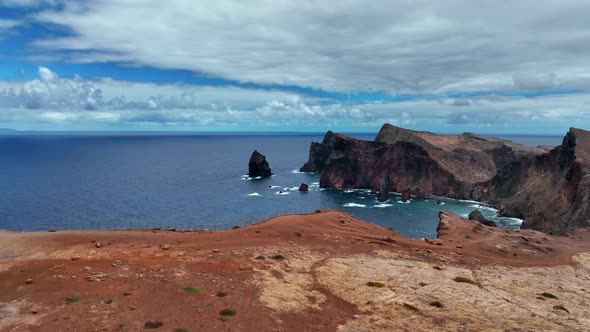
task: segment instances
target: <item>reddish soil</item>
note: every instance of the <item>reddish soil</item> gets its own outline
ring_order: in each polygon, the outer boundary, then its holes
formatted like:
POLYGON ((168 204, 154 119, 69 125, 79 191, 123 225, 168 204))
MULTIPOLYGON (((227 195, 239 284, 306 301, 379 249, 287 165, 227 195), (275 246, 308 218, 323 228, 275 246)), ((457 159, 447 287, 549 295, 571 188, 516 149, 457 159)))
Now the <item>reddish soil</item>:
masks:
POLYGON ((281 216, 247 227, 224 231, 179 232, 163 231, 85 231, 17 233, 0 231, 0 331, 143 331, 146 321, 157 320, 164 324, 154 331, 334 331, 339 325, 358 313, 356 306, 336 296, 318 282, 313 271, 313 288, 326 296, 320 310, 309 309, 298 312, 277 312, 260 301, 261 287, 257 275, 258 271, 271 271, 270 264, 279 264, 286 272, 297 268, 291 265, 292 259, 305 257, 302 250, 331 258, 347 257, 363 253, 371 256, 382 250, 401 253, 426 262, 448 257, 454 264, 465 266, 493 264, 524 266, 542 266, 569 265, 575 252, 590 251, 590 230, 584 228, 568 238, 553 237, 532 230, 512 231, 491 228, 444 213, 440 238, 435 240, 408 239, 391 230, 359 220, 339 211, 323 211, 315 214, 281 216), (226 308, 236 310, 235 316, 224 319, 220 311, 226 308), (78 302, 66 304, 65 298, 76 294, 83 296, 78 302), (199 287, 200 292, 187 292, 184 288, 193 285, 199 287), (161 249, 165 243, 169 249, 161 249))

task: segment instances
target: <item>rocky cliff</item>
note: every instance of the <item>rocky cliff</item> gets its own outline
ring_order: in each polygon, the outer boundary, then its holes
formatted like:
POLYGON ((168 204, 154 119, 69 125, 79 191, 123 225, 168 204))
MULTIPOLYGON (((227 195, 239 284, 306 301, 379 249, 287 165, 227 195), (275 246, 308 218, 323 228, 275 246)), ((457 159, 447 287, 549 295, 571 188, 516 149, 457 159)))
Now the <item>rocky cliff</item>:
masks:
POLYGON ((464 199, 472 199, 488 202, 499 207, 503 215, 526 219, 523 226, 555 234, 563 234, 577 228, 586 226, 590 210, 590 187, 585 176, 590 153, 590 133, 579 129, 571 129, 564 139, 563 144, 551 150, 546 147, 531 148, 505 140, 466 133, 459 135, 439 135, 428 132, 413 131, 385 124, 377 135, 374 141, 363 141, 344 135, 329 132, 322 143, 312 143, 309 160, 301 170, 321 172, 320 186, 330 188, 367 188, 377 192, 386 191, 385 184, 393 192, 409 191, 416 196, 436 195, 464 199))

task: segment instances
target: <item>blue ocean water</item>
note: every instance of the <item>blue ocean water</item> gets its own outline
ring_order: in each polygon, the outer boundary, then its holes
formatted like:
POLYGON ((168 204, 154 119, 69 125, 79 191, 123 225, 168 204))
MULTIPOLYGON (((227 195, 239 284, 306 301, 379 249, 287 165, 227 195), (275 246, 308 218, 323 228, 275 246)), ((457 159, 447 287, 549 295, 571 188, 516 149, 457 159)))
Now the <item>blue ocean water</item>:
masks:
MULTIPOLYGON (((0 135, 0 229, 21 230, 76 229, 135 228, 197 228, 220 229, 251 223, 284 213, 306 213, 322 208, 332 208, 344 210, 357 217, 393 228, 409 237, 430 237, 435 235, 438 211, 444 209, 465 215, 477 207, 476 203, 441 198, 445 206, 434 205, 437 198, 413 199, 409 204, 401 204, 396 196, 384 204, 375 201, 375 196, 365 191, 320 190, 318 186, 319 176, 295 171, 308 159, 309 142, 322 140, 322 134, 220 134, 120 133, 13 133, 0 135), (251 180, 244 179, 250 154, 255 148, 265 154, 275 175, 269 179, 251 180), (295 190, 303 182, 311 184, 311 192, 301 194, 295 190)), ((506 138, 529 145, 559 144, 562 138, 555 136, 511 136, 506 138)), ((518 227, 518 221, 504 218, 495 219, 506 227, 518 227)), ((373 139, 375 134, 351 134, 362 139, 373 139)), ((495 217, 495 210, 483 207, 483 212, 489 217, 495 217)))

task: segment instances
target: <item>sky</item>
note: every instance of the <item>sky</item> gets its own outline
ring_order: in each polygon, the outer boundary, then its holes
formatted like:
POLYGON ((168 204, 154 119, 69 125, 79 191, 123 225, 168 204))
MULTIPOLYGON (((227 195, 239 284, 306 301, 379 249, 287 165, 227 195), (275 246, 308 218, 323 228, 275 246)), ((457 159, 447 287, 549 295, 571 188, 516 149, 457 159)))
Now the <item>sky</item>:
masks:
POLYGON ((515 0, 509 2, 464 0, 283 1, 105 0, 81 1, 53 0, 0 0, 0 128, 49 131, 229 131, 376 132, 384 122, 412 129, 447 133, 564 134, 571 126, 590 130, 590 0, 539 1, 515 0))

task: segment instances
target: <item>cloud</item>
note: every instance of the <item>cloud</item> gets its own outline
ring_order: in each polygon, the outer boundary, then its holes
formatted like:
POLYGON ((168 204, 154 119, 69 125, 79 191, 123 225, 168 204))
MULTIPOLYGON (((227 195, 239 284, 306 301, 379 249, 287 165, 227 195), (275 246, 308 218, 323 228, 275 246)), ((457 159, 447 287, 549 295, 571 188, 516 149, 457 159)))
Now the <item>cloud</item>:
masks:
POLYGON ((243 82, 301 86, 341 92, 380 91, 399 93, 433 93, 453 91, 545 88, 553 83, 550 77, 526 76, 517 73, 554 73, 566 87, 569 79, 590 74, 590 68, 586 60, 590 55, 590 33, 587 22, 590 2, 583 0, 546 1, 518 0, 500 5, 496 2, 463 0, 432 1, 376 0, 368 4, 356 1, 339 1, 325 2, 280 0, 247 2, 234 0, 203 3, 190 0, 177 0, 173 5, 161 0, 101 0, 84 3, 67 1, 62 7, 40 11, 35 17, 39 22, 60 25, 73 32, 69 36, 38 39, 34 44, 55 59, 76 62, 118 62, 168 69, 186 69, 199 74, 243 82))
POLYGON ((471 131, 476 132, 561 132, 573 125, 588 129, 590 125, 590 95, 585 93, 540 96, 532 98, 513 96, 491 95, 461 98, 430 97, 398 101, 383 101, 376 103, 346 103, 321 99, 293 92, 263 89, 250 89, 227 86, 201 86, 181 84, 162 84, 120 81, 107 78, 89 80, 81 77, 65 78, 45 67, 38 67, 39 78, 26 81, 0 81, 0 121, 3 127, 43 130, 94 130, 99 129, 114 130, 287 130, 323 131, 330 129, 341 131, 376 131, 385 122, 416 129, 443 132, 471 131))
POLYGON ((45 67, 40 66, 38 69, 38 73, 41 80, 41 81, 46 82, 48 82, 54 80, 58 78, 58 75, 49 69, 45 67))
POLYGON ((521 90, 544 90, 553 88, 557 87, 558 84, 556 75, 552 73, 546 74, 517 73, 513 75, 514 84, 521 90))

